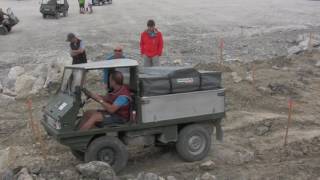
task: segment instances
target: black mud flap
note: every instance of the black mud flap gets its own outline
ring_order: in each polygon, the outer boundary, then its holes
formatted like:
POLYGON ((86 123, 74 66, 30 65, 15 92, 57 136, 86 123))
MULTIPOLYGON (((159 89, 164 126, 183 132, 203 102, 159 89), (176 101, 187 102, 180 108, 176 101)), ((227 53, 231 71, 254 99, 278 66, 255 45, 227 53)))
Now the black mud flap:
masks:
POLYGON ((223 130, 221 126, 221 120, 217 120, 219 121, 216 121, 215 125, 216 129, 216 138, 217 140, 222 142, 223 140, 223 130))

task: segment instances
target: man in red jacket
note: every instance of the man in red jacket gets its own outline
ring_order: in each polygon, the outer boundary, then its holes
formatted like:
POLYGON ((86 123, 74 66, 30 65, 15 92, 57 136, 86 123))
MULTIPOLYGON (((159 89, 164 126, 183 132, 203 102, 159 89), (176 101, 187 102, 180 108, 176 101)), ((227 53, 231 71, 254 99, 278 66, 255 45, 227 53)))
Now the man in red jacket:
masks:
POLYGON ((140 47, 142 58, 143 56, 144 61, 144 65, 145 67, 158 66, 160 65, 159 58, 162 55, 163 45, 162 33, 155 28, 155 24, 154 20, 148 20, 147 25, 148 29, 141 33, 140 47))

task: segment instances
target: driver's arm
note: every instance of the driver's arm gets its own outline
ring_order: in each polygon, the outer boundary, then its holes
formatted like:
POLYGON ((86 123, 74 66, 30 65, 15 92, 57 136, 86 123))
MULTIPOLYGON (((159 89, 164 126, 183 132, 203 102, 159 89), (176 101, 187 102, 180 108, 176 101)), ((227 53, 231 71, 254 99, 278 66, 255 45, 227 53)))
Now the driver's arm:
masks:
POLYGON ((129 101, 127 97, 125 96, 119 96, 114 102, 113 104, 108 103, 103 100, 102 98, 98 101, 104 108, 106 110, 111 114, 115 113, 120 107, 125 106, 129 103, 129 101))

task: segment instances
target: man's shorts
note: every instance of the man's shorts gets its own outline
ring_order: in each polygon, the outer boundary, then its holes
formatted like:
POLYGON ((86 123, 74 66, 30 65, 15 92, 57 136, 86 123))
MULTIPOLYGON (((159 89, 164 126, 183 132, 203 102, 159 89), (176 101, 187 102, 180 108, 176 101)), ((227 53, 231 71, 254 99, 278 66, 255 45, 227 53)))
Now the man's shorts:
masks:
POLYGON ((112 114, 112 115, 109 114, 103 111, 99 111, 97 112, 101 112, 103 116, 103 118, 102 122, 97 123, 96 126, 101 128, 105 126, 112 125, 120 125, 125 123, 126 121, 125 119, 117 115, 112 114))

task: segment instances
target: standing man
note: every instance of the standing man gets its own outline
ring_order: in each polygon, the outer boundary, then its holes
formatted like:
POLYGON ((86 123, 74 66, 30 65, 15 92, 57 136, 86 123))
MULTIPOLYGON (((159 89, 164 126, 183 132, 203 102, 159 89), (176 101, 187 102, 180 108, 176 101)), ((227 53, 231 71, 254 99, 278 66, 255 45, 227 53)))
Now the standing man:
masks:
MULTIPOLYGON (((117 46, 114 50, 112 54, 107 56, 106 59, 106 60, 121 59, 126 57, 123 55, 123 51, 121 47, 119 46, 117 46)), ((107 89, 108 86, 109 74, 113 72, 115 70, 111 68, 110 73, 108 69, 104 69, 103 82, 106 89, 107 89)))
POLYGON ((70 54, 72 58, 73 59, 72 64, 76 64, 87 63, 87 59, 85 49, 84 42, 83 44, 82 40, 78 39, 73 33, 69 33, 67 36, 67 42, 70 42, 70 54))
POLYGON ((144 65, 145 67, 158 66, 160 65, 159 58, 162 54, 163 46, 163 42, 162 33, 155 28, 155 24, 154 20, 148 20, 147 25, 147 30, 141 33, 140 48, 142 58, 143 56, 144 61, 144 65))
POLYGON ((84 14, 85 12, 85 0, 78 0, 80 9, 80 14, 84 14))

